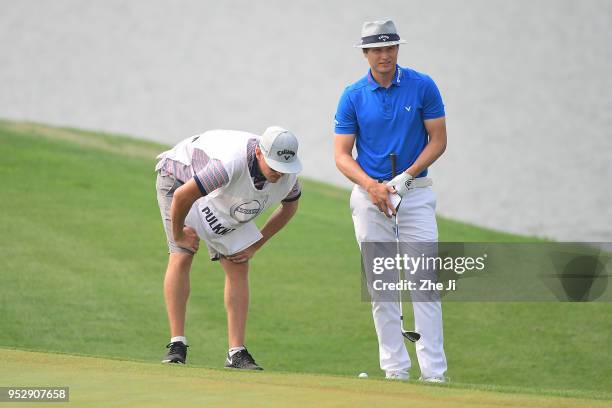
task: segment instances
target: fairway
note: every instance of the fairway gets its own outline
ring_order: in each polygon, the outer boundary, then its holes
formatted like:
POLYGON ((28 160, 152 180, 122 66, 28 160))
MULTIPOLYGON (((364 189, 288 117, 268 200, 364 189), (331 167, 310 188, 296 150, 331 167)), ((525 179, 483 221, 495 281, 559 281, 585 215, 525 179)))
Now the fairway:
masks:
MULTIPOLYGON (((0 349, 0 381, 4 384, 63 386, 70 386, 70 403, 59 403, 52 406, 72 405, 92 407, 125 406, 134 407, 198 406, 209 407, 359 407, 392 406, 463 408, 474 407, 555 407, 610 407, 609 403, 602 401, 454 389, 443 386, 426 385, 411 383, 391 383, 383 380, 355 379, 330 376, 286 373, 254 373, 175 366, 53 354, 0 349)), ((30 404, 2 404, 2 406, 23 406, 30 404)))
MULTIPOLYGON (((167 251, 155 195, 155 155, 167 146, 112 135, 26 123, 0 121, 0 177, 4 181, 0 200, 0 349, 0 385, 71 385, 73 401, 89 406, 104 406, 114 396, 125 404, 151 406, 162 401, 204 401, 210 406, 223 404, 231 396, 233 405, 264 406, 312 405, 323 406, 377 406, 375 401, 402 400, 412 406, 515 406, 609 406, 612 399, 612 303, 512 302, 443 302, 445 349, 448 358, 450 385, 435 387, 416 383, 392 384, 383 381, 378 364, 378 349, 369 303, 361 300, 360 262, 348 205, 349 191, 303 178, 299 211, 293 221, 255 255, 250 273, 251 299, 247 338, 248 348, 266 371, 257 375, 222 371, 227 346, 225 313, 223 303, 223 274, 218 266, 201 256, 194 261, 187 326, 190 345, 187 367, 167 367, 159 364, 169 338, 162 289, 167 251), (358 372, 369 372, 369 380, 356 380, 358 372), (249 392, 233 393, 236 386, 249 392)), ((454 242, 529 242, 537 239, 494 231, 438 217, 440 240, 454 242)), ((412 360, 411 379, 420 376, 413 345, 408 346, 412 360)))

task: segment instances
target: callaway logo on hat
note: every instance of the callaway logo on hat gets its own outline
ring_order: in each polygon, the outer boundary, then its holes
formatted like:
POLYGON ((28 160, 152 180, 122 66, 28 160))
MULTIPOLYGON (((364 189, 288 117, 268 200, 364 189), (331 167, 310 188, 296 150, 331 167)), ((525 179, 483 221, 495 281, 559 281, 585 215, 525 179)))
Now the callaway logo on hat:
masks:
POLYGON ((379 21, 365 22, 362 27, 361 36, 361 42, 353 46, 355 47, 362 48, 385 47, 405 43, 405 40, 400 39, 395 26, 392 20, 383 20, 379 21))
POLYGON ((261 137, 259 143, 259 147, 263 154, 265 162, 274 170, 283 173, 297 173, 301 171, 302 167, 301 163, 297 155, 298 147, 299 143, 295 135, 291 132, 283 128, 276 126, 272 126, 267 128, 261 137))

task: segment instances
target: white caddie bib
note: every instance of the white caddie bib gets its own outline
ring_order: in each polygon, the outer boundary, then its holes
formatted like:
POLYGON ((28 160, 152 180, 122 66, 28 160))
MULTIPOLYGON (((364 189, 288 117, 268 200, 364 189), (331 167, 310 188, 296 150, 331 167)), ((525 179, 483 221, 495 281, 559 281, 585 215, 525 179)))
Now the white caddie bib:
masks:
POLYGON ((297 174, 285 174, 275 183, 268 182, 262 190, 256 190, 248 169, 247 149, 248 139, 259 139, 259 136, 245 132, 225 130, 213 130, 184 140, 171 150, 158 155, 159 159, 169 158, 190 166, 194 147, 202 150, 212 159, 220 160, 229 176, 229 182, 224 186, 197 200, 193 205, 187 216, 185 224, 195 229, 199 237, 215 250, 224 255, 231 255, 246 248, 262 238, 260 231, 252 220, 268 208, 277 204, 289 194, 297 179, 297 174))

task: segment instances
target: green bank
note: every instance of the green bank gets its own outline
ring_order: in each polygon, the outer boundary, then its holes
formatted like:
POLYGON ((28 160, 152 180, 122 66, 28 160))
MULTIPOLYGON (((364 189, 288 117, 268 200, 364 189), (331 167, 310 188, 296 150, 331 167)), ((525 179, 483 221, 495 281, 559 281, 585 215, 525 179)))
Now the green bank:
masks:
MULTIPOLYGON (((1 162, 0 233, 0 347, 157 362, 163 354, 168 335, 161 287, 167 254, 155 194, 154 157, 164 146, 123 137, 32 124, 0 121, 1 162)), ((365 370, 373 378, 381 378, 369 305, 360 300, 360 265, 348 207, 349 191, 303 179, 304 192, 297 217, 253 259, 251 276, 252 297, 247 343, 259 363, 269 372, 317 373, 352 377, 365 370)), ((490 389, 594 398, 612 398, 612 305, 607 303, 447 303, 443 305, 446 349, 452 388, 490 389)), ((191 344, 189 362, 192 367, 221 368, 227 344, 223 303, 223 275, 219 267, 202 257, 194 262, 187 332, 191 344)), ((532 239, 498 232, 439 218, 440 239, 447 241, 527 241, 532 239)), ((410 376, 418 379, 419 373, 415 363, 410 376)))

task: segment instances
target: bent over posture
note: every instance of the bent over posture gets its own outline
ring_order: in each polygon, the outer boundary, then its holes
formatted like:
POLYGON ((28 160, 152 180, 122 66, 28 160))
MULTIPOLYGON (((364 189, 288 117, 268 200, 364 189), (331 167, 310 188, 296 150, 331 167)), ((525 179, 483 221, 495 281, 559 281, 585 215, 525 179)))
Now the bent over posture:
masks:
POLYGON ((194 254, 198 251, 200 238, 206 244, 211 260, 219 261, 225 273, 225 287, 224 298, 227 315, 229 349, 225 364, 226 368, 261 370, 245 347, 245 335, 249 298, 248 274, 250 258, 275 234, 285 226, 297 210, 301 189, 297 179, 301 164, 297 156, 298 140, 291 132, 279 127, 270 127, 260 136, 245 132, 226 130, 213 130, 184 140, 171 149, 159 155, 157 166, 157 197, 169 247, 169 259, 164 282, 164 292, 171 335, 168 351, 162 362, 185 364, 188 344, 185 334, 185 316, 190 287, 189 275, 194 254), (252 220, 266 209, 279 203, 279 207, 275 210, 260 231, 252 220))

